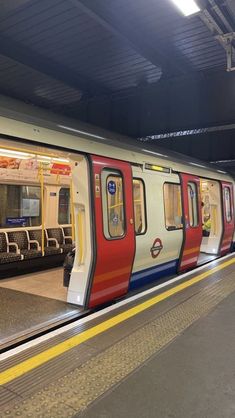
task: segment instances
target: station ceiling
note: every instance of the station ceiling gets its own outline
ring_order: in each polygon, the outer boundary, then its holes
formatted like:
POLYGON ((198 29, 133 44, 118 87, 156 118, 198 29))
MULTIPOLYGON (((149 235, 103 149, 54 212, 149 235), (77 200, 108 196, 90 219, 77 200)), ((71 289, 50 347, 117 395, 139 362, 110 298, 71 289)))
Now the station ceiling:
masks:
MULTIPOLYGON (((235 159, 235 72, 227 71, 226 47, 233 55, 235 24, 235 0, 198 0, 201 10, 196 16, 184 17, 170 0, 1 0, 0 19, 0 93, 90 122, 134 137, 152 141, 205 159, 214 161, 235 159), (207 146, 203 154, 202 147, 206 140, 207 146)), ((233 162, 226 161, 227 166, 233 167, 233 162)))

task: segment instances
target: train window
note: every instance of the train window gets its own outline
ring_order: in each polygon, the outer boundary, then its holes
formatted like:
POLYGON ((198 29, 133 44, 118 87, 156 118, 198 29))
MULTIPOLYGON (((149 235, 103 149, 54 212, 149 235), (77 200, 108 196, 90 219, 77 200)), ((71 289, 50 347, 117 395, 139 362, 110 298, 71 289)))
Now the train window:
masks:
POLYGON ((142 180, 138 179, 133 179, 133 189, 134 207, 135 229, 135 231, 137 235, 144 234, 146 231, 146 209, 145 194, 145 190, 144 183, 142 180))
POLYGON ((0 227, 3 228, 18 227, 39 226, 41 223, 41 191, 40 187, 36 186, 26 186, 18 185, 0 184, 0 193, 1 197, 0 204, 0 227))
POLYGON ((69 224, 71 223, 70 219, 71 215, 70 210, 70 189, 68 188, 61 188, 59 192, 59 196, 58 213, 58 223, 61 225, 65 224, 69 224))
POLYGON ((224 187, 224 193, 225 211, 226 220, 229 224, 230 223, 232 219, 231 210, 231 197, 230 188, 228 187, 224 187))
POLYGON ((174 230, 179 229, 183 227, 182 222, 182 213, 181 192, 181 188, 179 184, 168 183, 164 183, 164 197, 165 217, 165 221, 166 229, 169 230, 174 230))
POLYGON ((104 170, 102 174, 102 185, 103 183, 102 192, 103 209, 104 219, 104 233, 106 238, 121 238, 125 233, 125 225, 124 202, 123 179, 119 172, 114 171, 110 172, 108 170, 104 170), (104 209, 106 204, 106 210, 104 209))
POLYGON ((189 222, 191 227, 194 227, 198 226, 199 222, 198 209, 198 204, 197 189, 197 185, 193 182, 188 182, 188 188, 187 186, 188 191, 188 195, 189 215, 189 222))

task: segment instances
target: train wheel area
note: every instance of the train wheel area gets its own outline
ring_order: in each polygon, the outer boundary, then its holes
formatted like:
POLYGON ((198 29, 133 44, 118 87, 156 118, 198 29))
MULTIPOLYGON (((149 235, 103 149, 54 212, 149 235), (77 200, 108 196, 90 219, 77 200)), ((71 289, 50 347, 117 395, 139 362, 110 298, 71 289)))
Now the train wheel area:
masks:
POLYGON ((228 397, 226 392, 221 393, 220 379, 225 380, 232 388, 234 384, 234 374, 231 368, 233 357, 234 326, 233 322, 235 289, 234 274, 235 256, 232 254, 155 287, 64 327, 0 355, 0 402, 2 416, 25 416, 42 417, 62 416, 87 417, 108 416, 118 418, 122 416, 135 417, 143 417, 148 407, 148 417, 156 417, 156 410, 162 416, 173 415, 178 416, 192 416, 192 403, 200 401, 202 412, 208 408, 207 399, 209 389, 214 401, 209 404, 209 416, 223 416, 224 409, 233 411, 233 397, 228 397), (193 391, 188 382, 189 375, 194 384, 193 391), (227 355, 223 355, 225 348, 227 355))

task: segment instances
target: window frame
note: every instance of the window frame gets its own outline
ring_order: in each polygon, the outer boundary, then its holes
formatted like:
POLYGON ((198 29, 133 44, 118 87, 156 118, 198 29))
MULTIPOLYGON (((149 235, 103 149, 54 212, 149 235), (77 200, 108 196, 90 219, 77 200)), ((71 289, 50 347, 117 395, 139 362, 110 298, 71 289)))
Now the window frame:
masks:
POLYGON ((163 183, 163 199, 164 213, 164 217, 165 229, 169 232, 179 230, 183 230, 184 226, 183 219, 183 206, 182 191, 182 187, 181 183, 172 182, 168 181, 167 181, 163 183), (165 199, 164 188, 165 184, 168 185, 168 184, 173 185, 175 185, 180 187, 180 192, 181 210, 181 217, 182 223, 181 221, 182 226, 178 228, 167 228, 166 223, 166 216, 165 199))
MULTIPOLYGON (((196 193, 196 201, 197 219, 197 223, 195 226, 194 222, 195 214, 193 208, 193 204, 192 207, 193 225, 190 224, 190 212, 189 215, 189 224, 190 228, 198 228, 200 224, 200 220, 199 203, 199 195, 197 183, 194 181, 189 180, 187 183, 187 198, 188 196, 188 187, 192 187, 191 186, 192 183, 195 187, 196 193)), ((189 210, 189 200, 188 202, 188 212, 189 210)))
POLYGON ((224 189, 224 203, 225 215, 226 223, 229 224, 232 222, 232 203, 231 194, 231 190, 229 186, 224 186, 223 191, 224 189), (226 193, 226 189, 228 190, 229 198, 229 206, 230 216, 230 220, 228 220, 228 216, 227 216, 228 214, 226 206, 226 199, 225 195, 226 193))
POLYGON ((101 182, 101 195, 102 217, 102 224, 103 228, 102 229, 104 238, 109 241, 117 240, 121 240, 125 238, 127 233, 126 209, 125 188, 125 184, 123 174, 121 170, 115 168, 109 167, 103 167, 100 174, 101 182), (108 218, 109 220, 108 211, 108 207, 107 180, 109 176, 116 177, 120 177, 122 180, 123 201, 124 217, 124 225, 123 223, 124 234, 120 236, 112 237, 110 233, 108 218), (104 190, 104 185, 102 181, 102 176, 105 172, 109 174, 105 177, 105 188, 104 190), (109 236, 106 236, 106 231, 108 232, 109 236), (106 221, 106 225, 105 227, 105 223, 106 221))
MULTIPOLYGON (((144 206, 144 212, 145 222, 145 226, 144 230, 140 233, 136 232, 136 230, 135 229, 135 234, 136 236, 145 235, 147 231, 148 227, 147 222, 147 213, 146 196, 146 188, 145 183, 143 179, 139 177, 133 177, 132 180, 132 184, 133 186, 133 181, 136 180, 140 181, 142 183, 143 187, 144 206)), ((132 190, 133 198, 133 202, 134 220, 135 218, 135 209, 134 198, 134 194, 133 192, 134 188, 132 190)))
MULTIPOLYGON (((0 226, 0 231, 4 230, 17 229, 21 230, 25 228, 25 229, 34 228, 38 228, 42 227, 42 220, 41 203, 41 189, 40 185, 30 184, 21 182, 19 183, 15 183, 1 182, 0 185, 10 186, 23 188, 24 187, 28 188, 26 187, 38 188, 40 192, 39 196, 40 197, 35 199, 39 200, 39 215, 38 217, 30 216, 24 216, 20 214, 21 215, 14 217, 17 218, 24 218, 24 217, 32 219, 35 218, 39 218, 39 224, 35 225, 20 225, 8 226, 5 224, 4 226, 0 226)), ((19 210, 22 210, 22 207, 20 207, 19 210)), ((43 188, 43 194, 44 192, 45 188, 44 190, 43 188)), ((22 200, 23 202, 23 198, 22 196, 22 200)))
POLYGON ((57 222, 59 226, 67 225, 71 225, 71 210, 70 206, 71 202, 71 197, 70 195, 71 191, 69 185, 68 187, 64 186, 61 186, 58 193, 58 203, 57 218, 57 222), (60 201, 60 193, 62 189, 66 189, 69 190, 69 203, 68 207, 69 209, 68 214, 68 218, 70 222, 66 223, 60 223, 59 217, 60 201))

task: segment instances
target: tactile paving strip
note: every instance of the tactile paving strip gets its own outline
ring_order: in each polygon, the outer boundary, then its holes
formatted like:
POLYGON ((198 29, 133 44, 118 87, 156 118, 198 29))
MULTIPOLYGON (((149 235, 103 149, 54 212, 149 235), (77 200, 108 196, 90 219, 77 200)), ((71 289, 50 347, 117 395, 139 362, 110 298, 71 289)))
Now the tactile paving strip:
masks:
POLYGON ((179 335, 187 328, 201 317, 205 315, 226 297, 235 291, 234 271, 217 283, 207 287, 184 302, 159 317, 154 319, 144 326, 94 357, 62 378, 27 399, 21 400, 9 409, 2 410, 2 416, 43 418, 64 417, 71 417, 83 411, 92 402, 126 377, 179 335))

